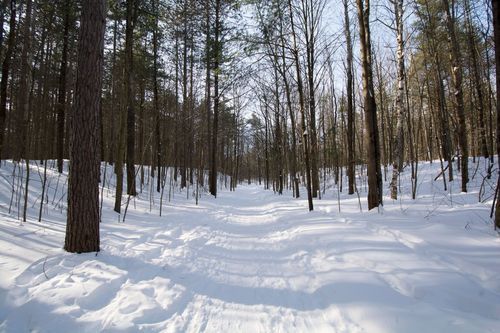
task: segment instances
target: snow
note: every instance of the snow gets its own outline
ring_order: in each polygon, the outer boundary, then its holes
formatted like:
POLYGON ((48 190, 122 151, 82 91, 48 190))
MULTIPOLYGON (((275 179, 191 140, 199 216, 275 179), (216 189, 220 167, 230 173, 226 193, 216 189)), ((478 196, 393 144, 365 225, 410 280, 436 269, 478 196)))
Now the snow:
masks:
POLYGON ((204 194, 197 206, 190 192, 176 190, 170 203, 165 193, 163 215, 159 217, 159 196, 154 192, 154 205, 150 210, 150 193, 146 190, 130 203, 124 224, 112 210, 114 186, 105 183, 103 217, 101 228, 101 252, 76 255, 62 251, 65 228, 64 189, 67 174, 60 176, 52 169, 48 170, 49 180, 48 203, 45 207, 42 222, 37 222, 41 189, 41 182, 33 165, 27 223, 19 223, 16 195, 12 211, 8 212, 12 188, 13 162, 4 162, 0 171, 0 332, 137 332, 452 332, 499 332, 500 327, 500 239, 493 228, 489 215, 496 179, 484 180, 486 164, 482 159, 477 166, 471 163, 470 193, 459 193, 459 180, 449 183, 451 190, 444 192, 442 180, 432 181, 439 172, 439 163, 423 163, 419 166, 418 199, 412 201, 408 169, 403 172, 400 200, 391 202, 386 182, 385 207, 367 212, 364 179, 359 179, 362 213, 356 195, 340 194, 340 213, 338 206, 337 187, 327 182, 323 200, 315 200, 315 211, 308 212, 306 198, 292 199, 289 191, 281 197, 256 185, 240 185, 236 192, 221 191, 217 199, 204 194))

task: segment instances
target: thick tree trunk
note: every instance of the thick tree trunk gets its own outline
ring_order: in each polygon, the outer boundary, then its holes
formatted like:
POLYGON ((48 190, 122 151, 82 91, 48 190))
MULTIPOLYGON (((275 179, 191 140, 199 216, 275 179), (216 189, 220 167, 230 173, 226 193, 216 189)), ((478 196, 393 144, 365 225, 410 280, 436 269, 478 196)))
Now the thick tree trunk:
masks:
POLYGON ((70 153, 70 167, 68 197, 68 208, 66 234, 64 250, 75 253, 99 251, 99 188, 100 166, 100 142, 99 131, 103 60, 104 38, 106 12, 104 0, 86 0, 83 4, 78 49, 77 77, 73 113, 71 118, 70 153))
POLYGON ((365 119, 367 154, 368 195, 368 208, 369 210, 382 204, 382 178, 380 160, 379 136, 378 131, 376 103, 374 93, 372 67, 371 39, 370 35, 369 22, 370 4, 369 0, 356 0, 358 9, 358 15, 360 30, 360 45, 362 61, 363 77, 363 91, 365 119))
POLYGON ((26 9, 22 33, 23 47, 22 47, 20 63, 20 81, 17 93, 18 98, 16 111, 17 121, 16 128, 17 134, 16 138, 17 142, 17 149, 14 150, 13 158, 18 161, 22 158, 27 158, 27 152, 28 142, 27 131, 29 120, 29 98, 31 83, 31 65, 32 61, 31 56, 31 29, 32 7, 32 0, 27 0, 26 5, 26 9))
POLYGON ((4 28, 3 30, 4 23, 4 19, 5 11, 7 10, 8 6, 9 0, 3 0, 3 2, 1 2, 0 9, 0 53, 0 59, 2 59, 1 54, 2 56, 2 52, 1 52, 3 44, 4 36, 4 28))
POLYGON ((7 48, 4 60, 2 64, 2 79, 0 83, 0 159, 3 155, 4 143, 4 135, 7 106, 7 89, 8 81, 10 73, 10 69, 11 59, 14 47, 16 32, 16 0, 10 0, 10 11, 9 30, 9 34, 7 42, 7 48))

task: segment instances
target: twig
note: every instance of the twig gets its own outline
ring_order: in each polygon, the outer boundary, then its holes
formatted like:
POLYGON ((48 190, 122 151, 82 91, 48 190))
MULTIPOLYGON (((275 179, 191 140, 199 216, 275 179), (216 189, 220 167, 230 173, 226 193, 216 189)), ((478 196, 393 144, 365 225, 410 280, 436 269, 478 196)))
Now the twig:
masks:
POLYGON ((444 174, 444 172, 448 169, 449 165, 447 165, 434 179, 435 182, 440 176, 444 174))
POLYGON ((496 203, 498 193, 498 189, 500 181, 500 177, 499 176, 497 183, 496 190, 495 188, 495 193, 493 201, 491 208, 490 214, 490 218, 493 218, 494 211, 496 203))
POLYGON ((45 269, 45 266, 48 256, 47 256, 44 261, 43 266, 43 272, 47 280, 49 280, 48 274, 47 276, 45 269))

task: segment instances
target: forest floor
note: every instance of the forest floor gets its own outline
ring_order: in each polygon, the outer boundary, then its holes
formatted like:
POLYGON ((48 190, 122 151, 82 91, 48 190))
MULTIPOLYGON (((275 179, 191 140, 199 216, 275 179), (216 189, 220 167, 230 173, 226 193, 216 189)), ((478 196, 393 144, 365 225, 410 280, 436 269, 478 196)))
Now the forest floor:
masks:
POLYGON ((65 177, 49 170, 48 204, 43 208, 42 222, 37 222, 41 189, 39 174, 33 165, 28 222, 19 223, 16 193, 8 214, 12 185, 12 162, 3 163, 0 176, 0 332, 264 332, 455 332, 500 332, 500 239, 489 218, 495 179, 483 181, 486 167, 482 159, 479 166, 471 163, 470 193, 459 193, 459 178, 444 192, 441 178, 433 180, 439 173, 439 163, 424 163, 419 166, 417 200, 412 200, 408 169, 403 173, 400 200, 392 202, 385 193, 384 209, 367 211, 365 187, 361 185, 361 212, 357 195, 340 194, 332 183, 327 183, 324 199, 315 201, 315 212, 307 212, 307 199, 293 199, 289 192, 281 196, 256 185, 242 185, 234 192, 223 190, 217 199, 203 194, 198 205, 184 192, 174 191, 175 196, 163 206, 163 216, 159 217, 158 196, 153 199, 146 190, 131 202, 124 224, 113 211, 113 188, 105 189, 100 252, 80 255, 65 253, 62 249, 65 231, 64 194, 65 177))

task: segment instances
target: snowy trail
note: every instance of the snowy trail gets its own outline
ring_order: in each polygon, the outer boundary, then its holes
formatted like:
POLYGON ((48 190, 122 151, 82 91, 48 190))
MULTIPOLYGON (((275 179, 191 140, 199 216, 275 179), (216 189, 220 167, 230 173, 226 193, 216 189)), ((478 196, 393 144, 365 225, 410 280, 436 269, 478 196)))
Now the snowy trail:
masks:
MULTIPOLYGON (((487 226, 472 223, 472 228, 464 228, 464 209, 469 209, 471 214, 487 214, 487 206, 468 204, 466 198, 460 208, 440 207, 429 217, 431 202, 423 200, 406 211, 396 204, 387 204, 383 212, 357 212, 357 199, 344 197, 342 213, 337 213, 335 198, 316 201, 315 212, 308 212, 306 200, 275 195, 258 186, 240 186, 236 192, 222 192, 218 199, 204 197, 199 206, 184 199, 176 199, 168 206, 164 218, 149 210, 149 201, 139 198, 129 213, 126 223, 118 223, 110 208, 105 210, 101 239, 102 251, 98 254, 70 255, 60 249, 64 238, 64 219, 56 214, 43 223, 29 222, 20 227, 17 222, 2 215, 0 231, 0 332, 106 331, 195 332, 498 332, 500 325, 500 242, 488 230, 487 226)), ((112 197, 106 197, 105 206, 112 207, 112 197)))

